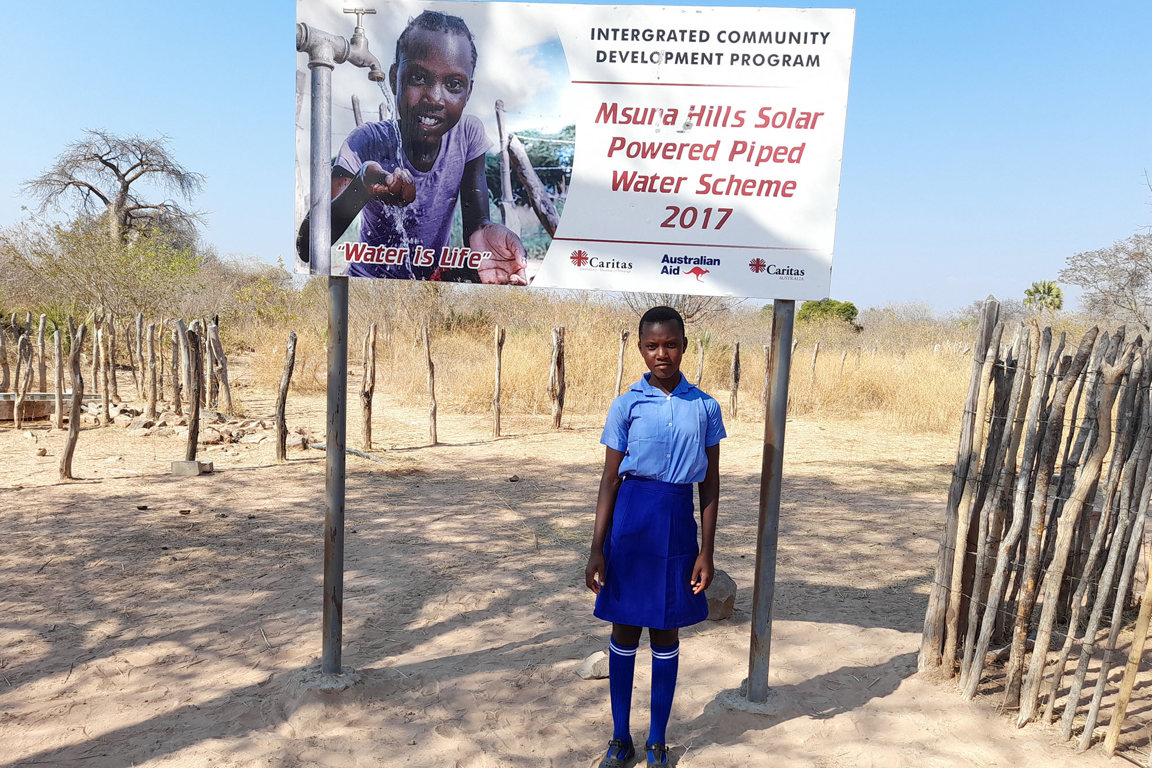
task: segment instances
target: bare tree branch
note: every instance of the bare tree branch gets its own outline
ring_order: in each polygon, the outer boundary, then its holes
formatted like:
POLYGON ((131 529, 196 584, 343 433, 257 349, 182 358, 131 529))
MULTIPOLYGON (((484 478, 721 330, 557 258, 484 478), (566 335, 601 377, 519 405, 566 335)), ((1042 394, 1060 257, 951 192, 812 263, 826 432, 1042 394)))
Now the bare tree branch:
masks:
POLYGON ((1084 289, 1082 302, 1086 311, 1111 319, 1124 322, 1137 322, 1146 330, 1152 330, 1152 235, 1136 235, 1118 242, 1107 248, 1075 254, 1066 260, 1067 267, 1058 274, 1061 282, 1079 286, 1084 289))
POLYGON ((23 185, 26 192, 40 200, 40 210, 62 206, 71 197, 78 197, 81 211, 90 214, 105 213, 109 218, 110 231, 115 231, 122 241, 131 230, 152 217, 139 215, 139 211, 155 211, 168 217, 199 221, 200 214, 183 206, 179 201, 188 201, 203 188, 204 176, 180 165, 169 150, 167 137, 145 138, 136 135, 120 136, 103 131, 87 130, 82 139, 69 145, 48 170, 23 185), (169 198, 160 203, 145 202, 136 192, 141 184, 169 198))

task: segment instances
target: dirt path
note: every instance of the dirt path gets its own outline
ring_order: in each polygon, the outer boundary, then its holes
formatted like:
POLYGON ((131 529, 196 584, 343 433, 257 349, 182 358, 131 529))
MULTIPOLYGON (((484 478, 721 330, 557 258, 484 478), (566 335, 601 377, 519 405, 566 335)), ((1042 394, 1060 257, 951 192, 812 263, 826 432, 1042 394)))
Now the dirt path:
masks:
MULTIPOLYGON (((598 420, 578 417, 558 434, 546 431, 546 418, 504 417, 508 437, 491 441, 487 416, 441 415, 439 447, 426 448, 426 413, 380 405, 375 430, 384 464, 348 458, 344 663, 357 671, 359 682, 345 692, 323 693, 308 684, 319 654, 324 462, 321 451, 291 451, 288 465, 276 465, 269 442, 205 451, 218 470, 210 476, 178 480, 167 472, 183 445, 174 438, 131 438, 121 429, 86 430, 76 455, 76 483, 54 480, 63 435, 37 426, 28 434, 0 427, 0 501, 8 543, 0 555, 0 768, 40 765, 116 768, 131 766, 461 766, 590 766, 611 732, 606 681, 581 681, 572 672, 583 658, 606 647, 607 630, 593 616, 582 573, 602 452, 598 420)), ((721 702, 746 676, 755 539, 761 426, 741 421, 723 445, 723 492, 717 562, 741 586, 734 617, 683 631, 680 682, 670 731, 674 762, 685 768, 752 766, 1104 766, 1100 749, 1078 756, 1040 725, 1018 731, 984 699, 965 705, 953 686, 916 678, 915 658, 954 448, 951 438, 885 435, 866 424, 789 423, 771 674, 776 714, 758 715, 730 710, 721 702)), ((642 648, 632 715, 635 739, 647 734, 648 661, 642 648)), ((323 430, 322 399, 295 398, 292 421, 323 430)), ((269 402, 249 400, 250 415, 263 416, 269 402)))

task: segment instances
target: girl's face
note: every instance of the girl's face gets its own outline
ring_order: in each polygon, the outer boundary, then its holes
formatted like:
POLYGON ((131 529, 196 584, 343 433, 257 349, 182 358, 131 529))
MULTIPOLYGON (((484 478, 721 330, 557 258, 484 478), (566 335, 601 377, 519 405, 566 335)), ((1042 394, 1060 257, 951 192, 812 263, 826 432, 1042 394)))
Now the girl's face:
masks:
POLYGON ((644 361, 654 378, 663 383, 670 383, 673 387, 679 383, 681 361, 687 345, 687 340, 679 325, 674 322, 646 323, 641 330, 638 345, 644 361))
POLYGON ((419 143, 438 143, 442 136, 459 122, 472 89, 473 62, 470 42, 461 35, 415 29, 406 40, 397 62, 389 72, 393 91, 396 95, 398 115, 405 139, 419 143))

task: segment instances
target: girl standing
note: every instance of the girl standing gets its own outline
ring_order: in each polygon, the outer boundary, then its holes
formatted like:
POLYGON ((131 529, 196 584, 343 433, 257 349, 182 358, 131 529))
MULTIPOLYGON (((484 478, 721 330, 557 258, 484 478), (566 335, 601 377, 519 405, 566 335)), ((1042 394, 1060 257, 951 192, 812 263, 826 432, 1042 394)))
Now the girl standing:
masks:
POLYGON ((705 591, 714 576, 713 553, 719 489, 719 441, 726 436, 718 402, 685 380, 679 369, 687 343, 683 319, 674 309, 662 306, 649 309, 639 321, 638 346, 649 372, 611 405, 601 441, 606 446, 605 463, 598 494, 593 537, 585 575, 587 585, 596 595, 595 616, 612 623, 609 653, 609 684, 614 733, 599 768, 625 768, 635 756, 629 721, 636 652, 643 627, 648 627, 652 659, 651 723, 646 746, 648 766, 667 765, 666 730, 675 689, 679 655, 678 630, 706 619, 708 611, 705 591), (692 494, 693 484, 700 484, 701 534, 698 546, 692 494))

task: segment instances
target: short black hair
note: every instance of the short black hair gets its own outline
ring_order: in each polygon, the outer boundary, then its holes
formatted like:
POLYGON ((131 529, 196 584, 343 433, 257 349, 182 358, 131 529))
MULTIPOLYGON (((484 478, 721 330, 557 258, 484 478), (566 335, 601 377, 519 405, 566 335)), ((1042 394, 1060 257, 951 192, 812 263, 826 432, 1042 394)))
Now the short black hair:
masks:
POLYGON ((686 335, 684 320, 678 311, 671 307, 665 306, 657 306, 651 308, 644 313, 639 322, 638 331, 638 336, 643 335, 643 329, 646 324, 655 324, 669 322, 675 322, 679 327, 682 335, 686 335))
POLYGON ((410 20, 408 25, 397 39, 394 63, 398 64, 411 32, 416 29, 421 29, 426 31, 460 35, 469 41, 471 49, 473 70, 476 66, 478 55, 474 38, 467 25, 462 18, 435 11, 426 10, 418 16, 410 20))

